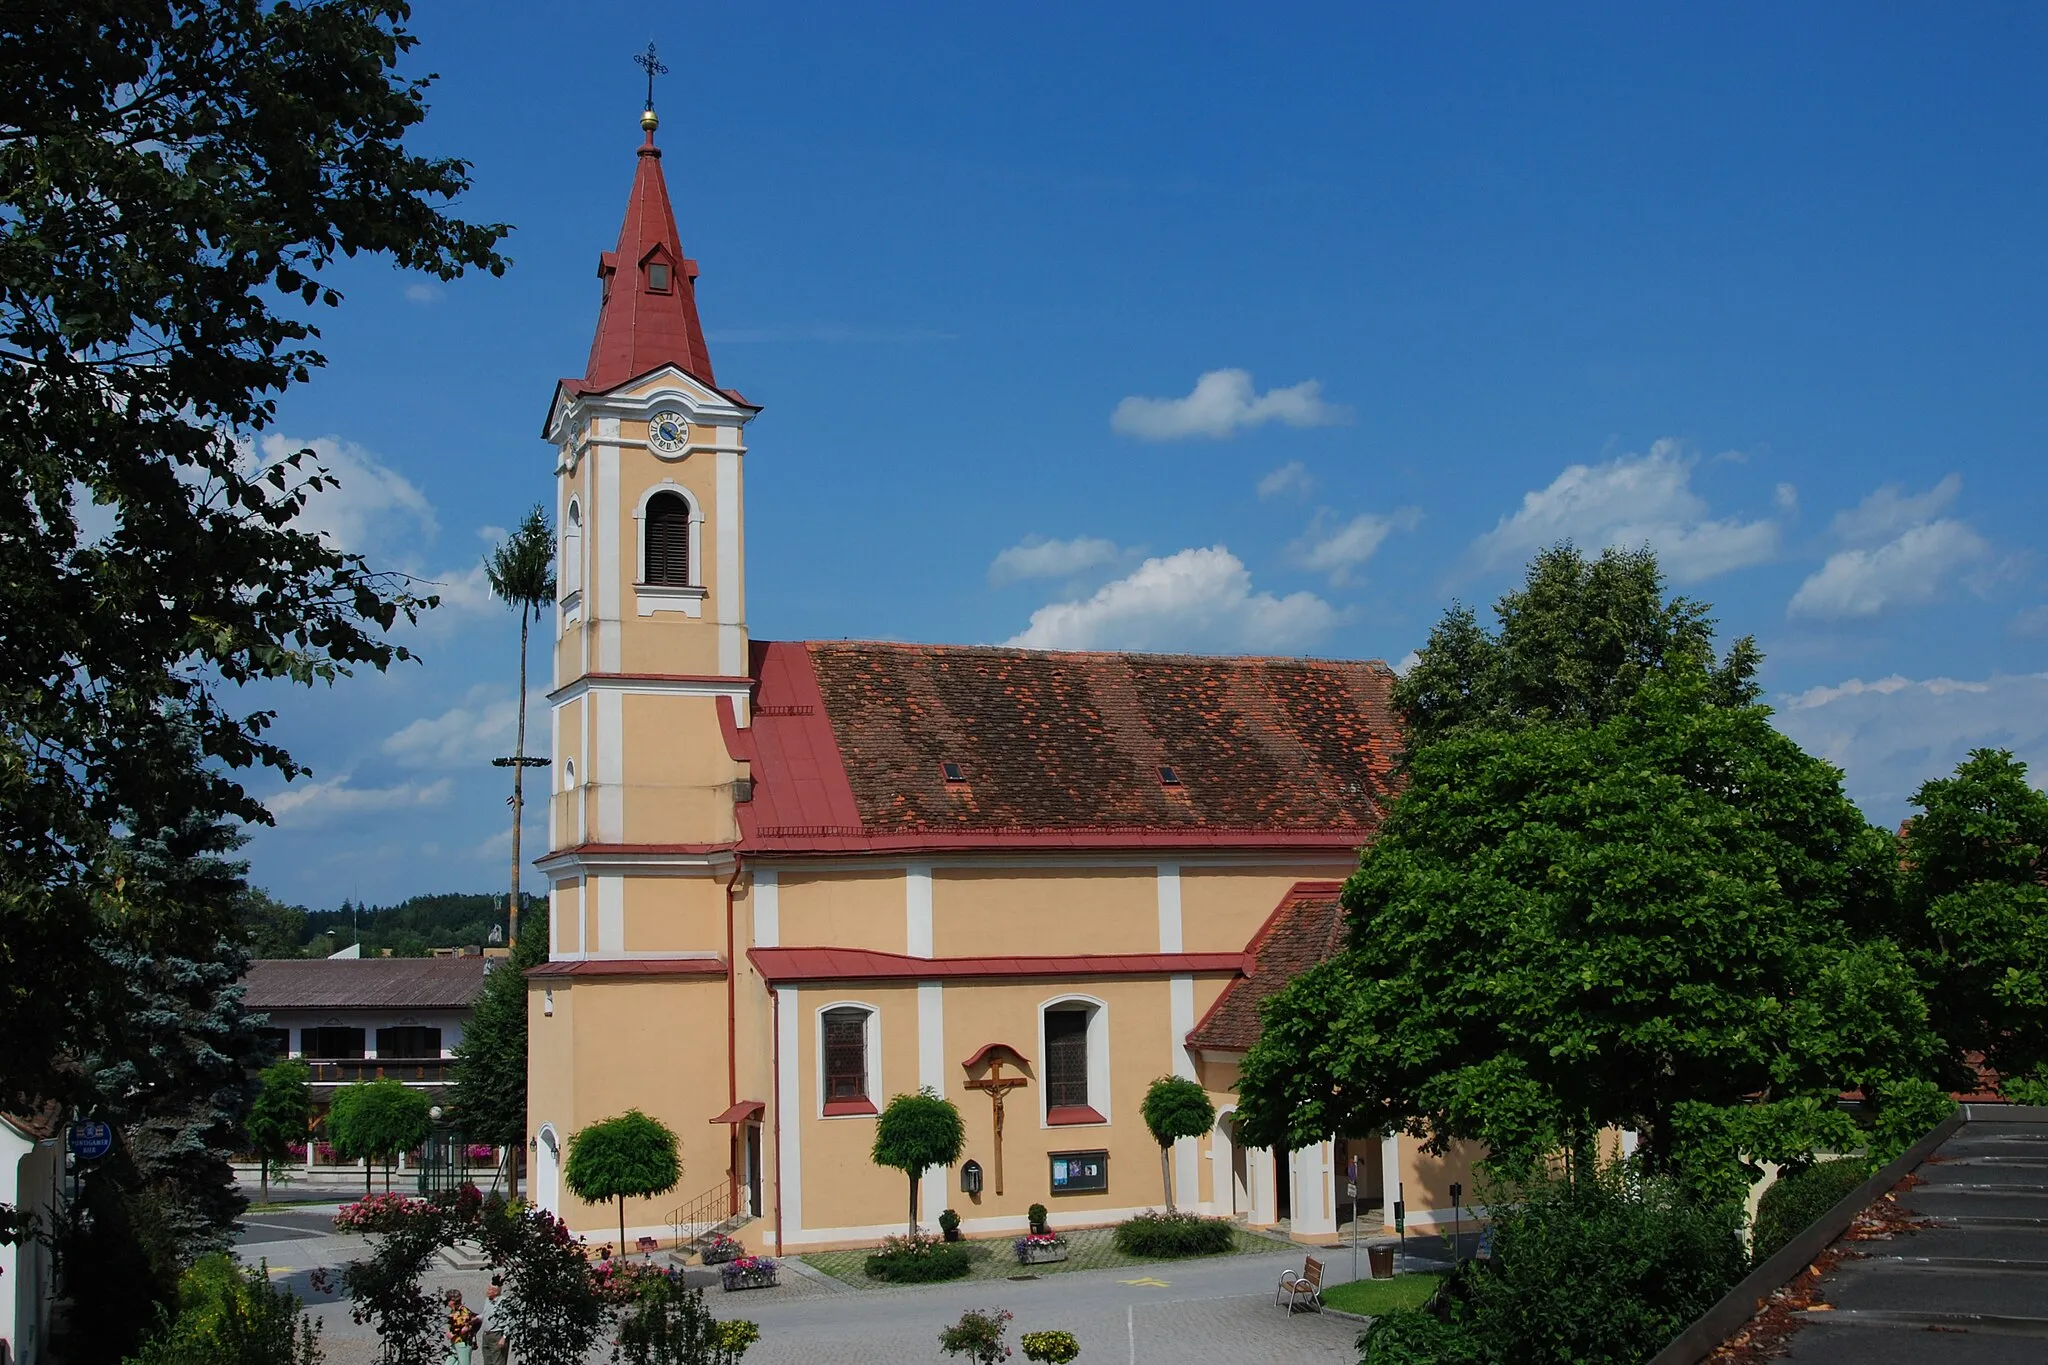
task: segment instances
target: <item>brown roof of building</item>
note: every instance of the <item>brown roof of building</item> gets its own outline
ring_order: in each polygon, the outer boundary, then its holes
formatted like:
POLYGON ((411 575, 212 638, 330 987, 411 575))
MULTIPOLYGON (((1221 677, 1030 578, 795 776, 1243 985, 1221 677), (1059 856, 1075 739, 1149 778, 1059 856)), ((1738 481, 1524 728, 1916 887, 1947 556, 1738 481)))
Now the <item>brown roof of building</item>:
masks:
POLYGON ((468 1009, 482 990, 487 959, 475 955, 437 958, 291 959, 260 959, 253 962, 244 978, 244 1006, 251 1010, 320 1009, 468 1009))
POLYGON ((1260 1006, 1306 969, 1332 957, 1344 946, 1345 918, 1339 899, 1341 882, 1296 882, 1248 946, 1251 968, 1243 978, 1231 981, 1207 1013, 1186 1036, 1189 1046, 1225 1051, 1246 1051, 1257 1041, 1260 1033, 1260 1006))
POLYGON ((1401 735, 1390 704, 1394 673, 1381 662, 1064 652, 866 642, 762 643, 755 645, 756 694, 749 728, 729 727, 728 744, 753 764, 754 799, 739 806, 744 848, 790 850, 877 849, 957 843, 1131 845, 1312 844, 1354 848, 1371 836, 1392 793, 1401 735), (948 781, 946 764, 956 765, 961 781, 948 781))

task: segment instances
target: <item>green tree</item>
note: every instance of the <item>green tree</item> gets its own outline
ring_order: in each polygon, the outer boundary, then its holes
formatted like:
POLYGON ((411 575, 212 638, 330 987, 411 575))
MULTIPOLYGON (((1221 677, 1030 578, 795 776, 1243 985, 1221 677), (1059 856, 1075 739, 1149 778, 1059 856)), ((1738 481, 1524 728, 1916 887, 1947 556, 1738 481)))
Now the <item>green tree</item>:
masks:
POLYGON ((1706 605, 1686 598, 1665 598, 1663 578, 1652 551, 1608 548, 1591 561, 1568 541, 1537 553, 1520 588, 1502 597, 1494 609, 1498 628, 1487 631, 1470 608, 1454 604, 1432 630, 1425 647, 1395 688, 1395 701, 1409 727, 1410 745, 1421 746, 1463 725, 1499 730, 1534 722, 1596 724, 1617 714, 1648 678, 1672 669, 1706 675, 1709 700, 1722 705, 1744 705, 1756 697, 1754 675, 1762 659, 1750 637, 1737 640, 1717 663, 1713 646, 1715 624, 1706 605))
MULTIPOLYGON (((332 1145, 343 1159, 385 1162, 387 1192, 391 1184, 391 1166, 398 1154, 424 1144, 432 1130, 431 1105, 427 1095, 392 1078, 357 1082, 337 1090, 331 1102, 326 1122, 332 1145)), ((366 1193, 370 1187, 370 1171, 366 1164, 366 1193)))
POLYGON ((1215 1106, 1200 1085, 1185 1077, 1161 1076, 1150 1083, 1141 1105, 1141 1116, 1160 1149, 1162 1179, 1168 1211, 1176 1209, 1170 1158, 1171 1144, 1178 1139, 1198 1137, 1210 1130, 1215 1121, 1215 1106))
MULTIPOLYGON (((273 422, 278 395, 320 366, 313 306, 340 302, 326 275, 337 256, 371 254, 445 279, 477 266, 499 272, 501 227, 471 226, 443 211, 470 183, 464 162, 410 154, 403 140, 425 115, 425 82, 398 74, 414 44, 401 5, 325 0, 287 6, 220 0, 140 8, 108 0, 10 7, 0 19, 0 497, 0 583, 9 607, 0 641, 0 888, 0 1090, 21 1100, 88 1101, 77 1060, 131 1023, 114 998, 127 988, 95 942, 110 934, 132 942, 153 932, 156 913, 198 914, 139 902, 121 834, 178 829, 186 816, 270 821, 238 774, 256 764, 290 777, 302 771, 269 733, 271 715, 236 702, 233 688, 268 679, 305 684, 404 657, 385 632, 431 601, 321 537, 305 520, 308 497, 331 482, 304 451, 277 455, 255 439, 273 422)), ((210 906, 203 929, 219 938, 233 927, 229 909, 210 906)))
POLYGON ((297 958, 303 956, 307 927, 307 911, 302 907, 285 905, 260 888, 251 887, 238 899, 237 916, 251 957, 259 959, 297 958))
POLYGON ((485 560, 486 573, 493 594, 519 612, 520 644, 518 676, 517 733, 514 753, 509 760, 496 760, 513 769, 511 879, 508 901, 508 942, 517 945, 522 874, 521 843, 523 812, 523 775, 527 766, 547 761, 525 757, 528 648, 530 625, 553 605, 556 592, 554 536, 545 509, 536 503, 518 527, 485 560))
POLYGON ((957 1162, 964 1147, 964 1126, 957 1107, 927 1087, 914 1094, 899 1094, 893 1097, 878 1119, 870 1157, 874 1164, 906 1173, 909 1184, 908 1234, 916 1235, 918 1182, 924 1171, 934 1166, 950 1166, 957 1162))
POLYGON ((508 1152, 507 1173, 510 1197, 518 1198, 521 1159, 527 1139, 528 1009, 526 970, 547 960, 548 925, 546 902, 536 904, 537 920, 506 958, 487 965, 484 984, 454 1057, 452 1107, 456 1123, 468 1138, 502 1147, 508 1152))
POLYGON ((1514 1171, 1557 1149, 1584 1151, 1604 1126, 1638 1129, 1653 1168, 1685 1151, 1714 1151, 1730 1130, 1719 1117, 1740 1111, 1740 1149, 1757 1156, 1798 1153, 1843 1136, 1830 1102, 1842 1089, 1925 1072, 1937 1047, 1913 973, 1887 931, 1895 915, 1895 856, 1889 835, 1870 827, 1842 794, 1837 770, 1804 754, 1719 670, 1667 656, 1627 689, 1588 677, 1581 696, 1622 694, 1611 711, 1553 721, 1535 713, 1447 724, 1411 753, 1407 786, 1344 891, 1350 945, 1267 1002, 1261 1039, 1245 1060, 1240 1119, 1251 1141, 1297 1146, 1335 1134, 1359 1137, 1396 1128, 1486 1144, 1499 1168, 1514 1171))
POLYGON ((626 1197, 652 1197, 673 1191, 682 1176, 675 1132, 636 1108, 586 1127, 572 1135, 563 1177, 570 1190, 586 1202, 599 1203, 610 1200, 618 1203, 620 1254, 626 1252, 623 1201, 626 1197))
POLYGON ((289 1059, 276 1062, 264 1070, 259 1080, 259 1089, 244 1126, 260 1161, 261 1200, 268 1203, 268 1179, 271 1163, 288 1158, 292 1145, 308 1141, 312 1112, 310 1067, 301 1060, 289 1059))
POLYGON ((1919 811, 1900 832, 1906 904, 1938 1029, 1946 1037, 1958 1064, 1965 1052, 1979 1052, 1991 1068, 2018 1081, 2022 1089, 2048 1081, 2048 847, 2048 798, 2029 783, 2026 766, 2004 750, 1974 750, 1949 777, 1926 782, 1912 798, 1919 811))

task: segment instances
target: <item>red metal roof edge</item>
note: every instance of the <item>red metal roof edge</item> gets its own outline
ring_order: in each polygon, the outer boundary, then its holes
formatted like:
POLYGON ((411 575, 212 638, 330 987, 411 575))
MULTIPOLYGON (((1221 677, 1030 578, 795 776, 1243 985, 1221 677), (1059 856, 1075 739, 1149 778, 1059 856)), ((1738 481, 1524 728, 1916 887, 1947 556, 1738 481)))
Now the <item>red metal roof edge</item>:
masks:
MULTIPOLYGON (((1269 939, 1283 915, 1299 900, 1307 897, 1340 894, 1344 883, 1340 881, 1306 880, 1296 882, 1283 895, 1247 944, 1244 953, 1246 965, 1242 980, 1249 981, 1255 973, 1258 954, 1269 939)), ((1224 1006, 1239 982, 1233 981, 1225 987, 1183 1039, 1185 1045, 1202 1046, 1194 1041, 1212 1019, 1224 1006)))
POLYGON ((765 1111, 765 1102, 760 1100, 740 1100, 710 1120, 711 1124, 731 1124, 744 1122, 765 1111))
POLYGON ((951 831, 921 831, 905 834, 865 834, 852 827, 820 826, 820 833, 786 836, 762 833, 759 828, 747 831, 739 846, 745 852, 825 855, 851 853, 886 854, 1009 848, 1072 849, 1241 848, 1259 850, 1357 850, 1374 831, 1371 826, 1321 827, 1314 829, 1254 829, 1216 826, 1172 828, 1139 826, 1107 829, 1078 826, 1026 830, 998 828, 951 831))
POLYGON ((1392 667, 1383 660, 1297 655, 1249 655, 1127 650, 1074 650, 1042 649, 1012 646, 871 640, 811 640, 796 642, 809 651, 846 648, 887 649, 915 653, 987 654, 1016 657, 1055 656, 1127 660, 1132 658, 1185 660, 1206 665, 1231 664, 1299 664, 1382 670, 1392 675, 1392 667))
POLYGON ((728 974, 727 964, 721 957, 703 958, 613 959, 548 962, 527 969, 524 975, 528 978, 647 976, 714 976, 722 978, 728 974))
POLYGON ((971 1056, 961 1063, 963 1069, 970 1070, 983 1062, 992 1053, 1000 1051, 1009 1053, 1016 1058, 1020 1064, 1028 1065, 1028 1061, 1020 1050, 1006 1043, 998 1042, 991 1042, 983 1045, 971 1056))
POLYGON ((921 958, 872 950, 825 947, 749 948, 748 957, 769 984, 814 980, 924 980, 954 977, 1165 975, 1246 971, 1250 963, 1242 952, 1161 954, 1153 953, 1034 956, 1025 955, 947 958, 921 958))

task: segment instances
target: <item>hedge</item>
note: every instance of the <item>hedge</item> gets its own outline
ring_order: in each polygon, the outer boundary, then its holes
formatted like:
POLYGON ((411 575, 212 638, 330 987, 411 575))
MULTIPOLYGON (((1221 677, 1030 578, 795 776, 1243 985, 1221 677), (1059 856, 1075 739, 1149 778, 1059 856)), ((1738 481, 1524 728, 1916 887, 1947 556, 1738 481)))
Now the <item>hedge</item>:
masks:
POLYGON ((869 1277, 895 1283, 927 1283, 955 1279, 967 1275, 970 1269, 970 1250, 966 1243, 928 1243, 926 1247, 915 1250, 891 1249, 867 1256, 864 1273, 869 1277))
POLYGON ((1146 1212, 1117 1225, 1113 1240, 1117 1249, 1125 1254, 1142 1258, 1170 1258, 1228 1253, 1234 1246, 1233 1228, 1227 1220, 1193 1215, 1146 1212))
POLYGON ((1851 1157, 1821 1162, 1779 1179, 1761 1197, 1752 1234, 1752 1261, 1760 1264, 1825 1213, 1872 1174, 1867 1162, 1851 1157))

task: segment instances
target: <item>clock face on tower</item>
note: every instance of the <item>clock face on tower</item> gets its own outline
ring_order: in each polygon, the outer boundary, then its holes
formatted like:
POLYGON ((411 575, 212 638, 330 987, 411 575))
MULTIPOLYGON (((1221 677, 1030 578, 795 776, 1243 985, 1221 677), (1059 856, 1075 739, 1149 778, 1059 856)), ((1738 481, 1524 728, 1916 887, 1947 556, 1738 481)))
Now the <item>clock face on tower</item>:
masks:
POLYGON ((649 424, 649 442, 658 451, 671 454, 683 451, 688 443, 689 433, 687 420, 682 414, 671 411, 664 411, 653 416, 649 424))

